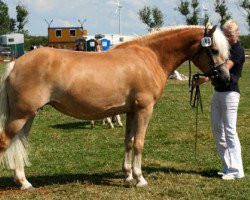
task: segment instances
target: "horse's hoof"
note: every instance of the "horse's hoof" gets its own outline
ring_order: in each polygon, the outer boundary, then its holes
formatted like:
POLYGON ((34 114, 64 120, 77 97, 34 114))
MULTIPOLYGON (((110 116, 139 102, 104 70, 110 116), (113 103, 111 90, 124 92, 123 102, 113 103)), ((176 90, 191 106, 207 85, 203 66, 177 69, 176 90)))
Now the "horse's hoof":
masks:
POLYGON ((124 180, 125 186, 130 187, 134 187, 136 184, 136 180, 134 179, 128 179, 128 178, 124 180))
POLYGON ((28 186, 23 186, 20 188, 22 191, 26 191, 31 192, 29 191, 33 191, 36 189, 31 185, 26 185, 28 186))
POLYGON ((147 182, 146 183, 142 183, 140 182, 136 184, 137 189, 138 188, 142 188, 147 190, 148 188, 149 190, 149 186, 147 182))
POLYGON ((114 125, 113 124, 109 124, 110 129, 114 129, 114 125))

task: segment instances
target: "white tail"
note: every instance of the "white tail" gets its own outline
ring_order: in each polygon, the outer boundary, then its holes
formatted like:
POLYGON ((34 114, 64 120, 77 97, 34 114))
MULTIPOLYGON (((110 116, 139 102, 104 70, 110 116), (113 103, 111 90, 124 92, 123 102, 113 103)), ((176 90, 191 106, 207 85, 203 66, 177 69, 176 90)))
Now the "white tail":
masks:
MULTIPOLYGON (((9 167, 10 169, 14 169, 19 166, 22 166, 29 165, 29 162, 26 150, 27 143, 25 134, 22 129, 12 141, 6 151, 1 153, 0 156, 0 164, 9 167)), ((8 100, 6 88, 5 81, 8 77, 14 67, 15 63, 16 62, 9 62, 6 66, 5 72, 4 73, 1 79, 0 88, 0 135, 3 131, 6 123, 6 120, 8 119, 9 107, 8 100)))
POLYGON ((5 123, 8 117, 9 108, 7 99, 7 95, 5 85, 5 81, 9 75, 12 70, 14 66, 14 62, 7 63, 5 71, 1 79, 0 88, 0 134, 3 130, 5 125, 5 123))

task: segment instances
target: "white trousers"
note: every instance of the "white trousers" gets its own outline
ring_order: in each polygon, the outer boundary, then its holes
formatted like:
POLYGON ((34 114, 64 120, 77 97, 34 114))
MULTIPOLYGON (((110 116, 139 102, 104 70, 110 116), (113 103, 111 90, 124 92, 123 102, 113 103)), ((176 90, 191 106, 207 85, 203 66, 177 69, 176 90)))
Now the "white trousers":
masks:
POLYGON ((224 165, 223 171, 225 174, 229 174, 241 179, 244 175, 241 152, 241 147, 240 143, 236 129, 237 119, 237 114, 240 97, 240 94, 237 92, 219 92, 215 91, 212 98, 211 109, 211 125, 213 134, 217 149, 218 154, 224 165))

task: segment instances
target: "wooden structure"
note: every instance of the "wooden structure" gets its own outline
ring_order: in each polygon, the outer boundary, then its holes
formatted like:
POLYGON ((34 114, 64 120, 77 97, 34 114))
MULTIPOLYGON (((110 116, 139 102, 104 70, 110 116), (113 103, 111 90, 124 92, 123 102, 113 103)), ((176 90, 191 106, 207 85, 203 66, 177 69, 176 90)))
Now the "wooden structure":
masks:
POLYGON ((48 30, 48 46, 56 48, 73 49, 76 44, 76 39, 80 37, 87 36, 87 30, 83 30, 82 27, 49 27, 48 30))

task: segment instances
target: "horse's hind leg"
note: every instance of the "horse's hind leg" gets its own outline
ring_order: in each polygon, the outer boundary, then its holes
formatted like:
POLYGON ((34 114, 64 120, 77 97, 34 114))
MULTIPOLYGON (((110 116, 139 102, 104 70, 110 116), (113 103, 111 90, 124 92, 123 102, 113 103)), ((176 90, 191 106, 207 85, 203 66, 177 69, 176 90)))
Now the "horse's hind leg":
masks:
POLYGON ((133 181, 132 164, 132 152, 134 145, 134 120, 135 116, 134 113, 127 113, 126 116, 126 124, 125 141, 125 155, 123 165, 123 170, 125 174, 125 183, 130 183, 133 181))
POLYGON ((5 144, 9 144, 8 145, 5 149, 6 150, 2 150, 3 156, 2 158, 4 162, 5 161, 7 166, 15 171, 15 182, 19 184, 21 187, 21 189, 28 189, 32 188, 32 185, 26 180, 24 172, 24 166, 29 165, 28 156, 26 150, 26 137, 32 123, 34 115, 29 115, 24 117, 20 117, 20 115, 16 113, 14 114, 12 113, 9 117, 4 129, 0 134, 0 138, 4 138, 5 140, 5 144))
POLYGON ((145 136, 149 121, 152 115, 153 110, 153 106, 150 105, 146 107, 136 111, 135 119, 135 123, 134 142, 134 158, 133 175, 137 182, 136 186, 139 187, 144 187, 148 186, 148 184, 146 180, 144 178, 142 174, 141 166, 143 147, 144 149, 144 142, 145 136))
MULTIPOLYGON (((25 176, 24 167, 24 165, 18 165, 20 166, 16 166, 16 168, 14 170, 14 179, 15 183, 19 185, 21 188, 21 190, 28 190, 33 188, 31 184, 32 183, 29 183, 25 176)), ((34 118, 34 117, 27 121, 27 122, 19 134, 19 136, 24 143, 27 137, 33 122, 34 118)))

